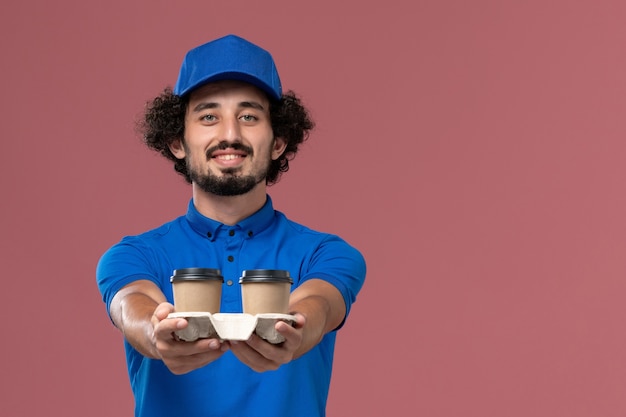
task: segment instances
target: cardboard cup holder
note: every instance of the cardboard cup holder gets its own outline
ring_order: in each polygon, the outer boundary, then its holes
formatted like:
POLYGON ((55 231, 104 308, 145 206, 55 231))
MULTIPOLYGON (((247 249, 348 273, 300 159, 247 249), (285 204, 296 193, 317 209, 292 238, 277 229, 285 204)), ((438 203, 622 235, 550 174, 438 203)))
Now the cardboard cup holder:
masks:
POLYGON ((280 320, 292 325, 295 321, 295 316, 286 314, 272 313, 266 313, 253 315, 245 313, 222 313, 194 312, 178 312, 169 314, 167 318, 185 318, 188 322, 188 326, 174 333, 181 340, 190 342, 203 338, 217 338, 224 340, 244 341, 249 339, 253 333, 273 344, 284 342, 284 337, 275 330, 275 323, 280 320))

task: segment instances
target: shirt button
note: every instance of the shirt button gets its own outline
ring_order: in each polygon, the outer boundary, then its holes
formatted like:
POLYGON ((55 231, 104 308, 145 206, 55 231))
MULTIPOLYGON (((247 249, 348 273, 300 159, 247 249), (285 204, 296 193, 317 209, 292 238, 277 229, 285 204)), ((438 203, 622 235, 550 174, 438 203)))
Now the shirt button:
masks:
POLYGON ((233 262, 234 261, 234 257, 232 256, 228 256, 227 260, 230 262, 233 262))
POLYGON ((252 237, 253 236, 253 232, 251 231, 249 231, 248 234, 249 237, 252 237))
POLYGON ((234 230, 230 230, 229 232, 229 236, 234 236, 235 232, 234 230))
POLYGON ((207 237, 211 238, 212 237, 212 233, 211 232, 207 232, 207 237))
POLYGON ((233 285, 233 281, 231 280, 227 280, 226 283, 228 286, 232 286, 233 285))

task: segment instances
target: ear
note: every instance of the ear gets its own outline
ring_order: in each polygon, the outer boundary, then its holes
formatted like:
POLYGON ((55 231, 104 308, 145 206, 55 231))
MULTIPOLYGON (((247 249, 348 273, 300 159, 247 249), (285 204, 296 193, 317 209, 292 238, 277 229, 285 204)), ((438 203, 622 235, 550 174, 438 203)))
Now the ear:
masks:
POLYGON ((184 147, 181 139, 174 139, 168 146, 171 152, 176 158, 180 159, 184 159, 186 155, 185 149, 184 147))
POLYGON ((282 155, 286 148, 287 144, 285 140, 281 137, 275 137, 273 146, 272 151, 272 160, 276 160, 282 155))

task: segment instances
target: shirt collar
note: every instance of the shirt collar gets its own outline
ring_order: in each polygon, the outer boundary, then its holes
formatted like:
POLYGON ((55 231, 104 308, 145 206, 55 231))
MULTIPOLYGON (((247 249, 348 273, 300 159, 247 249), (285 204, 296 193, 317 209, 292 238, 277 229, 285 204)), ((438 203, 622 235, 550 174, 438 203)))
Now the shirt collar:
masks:
POLYGON ((266 195, 266 202, 258 211, 233 226, 228 226, 202 215, 196 208, 192 198, 189 203, 186 218, 192 229, 198 233, 209 238, 212 242, 216 238, 220 229, 225 228, 239 228, 244 234, 245 238, 250 238, 256 235, 268 227, 271 223, 274 217, 274 211, 272 201, 269 195, 266 195))

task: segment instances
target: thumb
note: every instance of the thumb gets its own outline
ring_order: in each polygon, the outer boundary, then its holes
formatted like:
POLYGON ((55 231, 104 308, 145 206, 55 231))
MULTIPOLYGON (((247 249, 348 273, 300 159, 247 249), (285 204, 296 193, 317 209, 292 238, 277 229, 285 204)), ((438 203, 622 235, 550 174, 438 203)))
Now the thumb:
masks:
POLYGON ((174 312, 174 306, 167 302, 165 302, 158 305, 155 310, 154 315, 159 321, 164 320, 169 314, 174 312))

